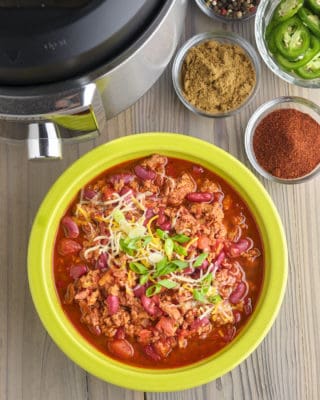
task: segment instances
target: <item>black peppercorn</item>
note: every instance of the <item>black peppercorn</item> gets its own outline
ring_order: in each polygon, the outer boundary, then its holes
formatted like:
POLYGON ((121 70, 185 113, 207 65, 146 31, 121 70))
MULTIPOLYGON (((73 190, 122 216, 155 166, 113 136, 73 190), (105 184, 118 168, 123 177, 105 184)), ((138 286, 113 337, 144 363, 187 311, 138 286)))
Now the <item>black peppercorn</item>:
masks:
POLYGON ((204 0, 205 4, 217 14, 224 17, 232 19, 241 19, 255 13, 258 5, 260 1, 258 0, 204 0))

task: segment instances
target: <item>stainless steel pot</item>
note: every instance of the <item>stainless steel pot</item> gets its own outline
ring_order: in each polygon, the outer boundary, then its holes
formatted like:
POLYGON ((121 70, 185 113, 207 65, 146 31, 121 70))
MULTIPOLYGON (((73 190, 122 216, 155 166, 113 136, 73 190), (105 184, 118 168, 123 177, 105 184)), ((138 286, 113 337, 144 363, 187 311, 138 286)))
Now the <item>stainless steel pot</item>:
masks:
POLYGON ((99 126, 96 117, 96 110, 104 110, 106 118, 109 119, 130 106, 137 100, 152 86, 162 73, 168 64, 174 53, 183 27, 187 4, 187 0, 171 0, 166 2, 157 16, 148 28, 135 43, 122 53, 118 57, 81 77, 51 84, 46 84, 31 86, 8 86, 0 88, 0 120, 22 122, 27 124, 28 128, 14 133, 9 129, 1 130, 0 137, 11 140, 28 140, 29 159, 47 158, 61 158, 61 139, 70 141, 88 139, 96 136, 99 132, 99 126), (68 129, 60 130, 61 126, 68 129))

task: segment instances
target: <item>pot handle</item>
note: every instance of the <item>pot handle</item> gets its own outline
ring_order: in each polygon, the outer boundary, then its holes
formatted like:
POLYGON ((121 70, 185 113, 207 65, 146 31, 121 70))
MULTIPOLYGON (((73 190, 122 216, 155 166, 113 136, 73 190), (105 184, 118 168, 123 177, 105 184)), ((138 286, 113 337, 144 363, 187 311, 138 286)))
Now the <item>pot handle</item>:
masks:
POLYGON ((29 160, 52 159, 50 160, 58 159, 62 159, 62 152, 61 139, 59 129, 57 125, 51 122, 46 122, 42 123, 33 123, 28 125, 28 156, 29 160))
POLYGON ((79 91, 69 93, 62 97, 57 98, 51 109, 56 110, 50 114, 43 114, 37 118, 37 121, 31 120, 28 126, 28 156, 30 160, 45 159, 58 159, 62 158, 62 148, 61 144, 62 140, 69 142, 73 142, 93 138, 98 136, 100 132, 98 121, 96 115, 99 107, 99 114, 104 114, 101 98, 94 83, 83 86, 79 91))

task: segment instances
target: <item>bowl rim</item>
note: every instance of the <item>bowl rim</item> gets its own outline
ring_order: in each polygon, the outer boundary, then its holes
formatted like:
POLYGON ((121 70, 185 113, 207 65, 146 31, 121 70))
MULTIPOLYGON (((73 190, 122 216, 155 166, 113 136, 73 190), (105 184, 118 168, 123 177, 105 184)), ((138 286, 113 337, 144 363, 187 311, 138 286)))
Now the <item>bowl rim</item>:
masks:
POLYGON ((297 178, 291 179, 280 178, 273 175, 268 172, 262 167, 261 167, 256 158, 253 147, 253 139, 256 127, 261 118, 266 116, 274 110, 277 109, 276 107, 282 104, 290 104, 290 103, 302 106, 312 110, 320 117, 320 107, 315 103, 308 99, 297 96, 280 96, 264 103, 259 106, 251 116, 246 127, 244 137, 244 144, 246 155, 252 167, 263 177, 271 181, 284 184, 297 184, 305 182, 317 176, 320 172, 320 163, 308 174, 297 178))
POLYGON ((82 368, 101 379, 126 388, 136 390, 164 392, 188 389, 211 381, 225 374, 235 367, 253 352, 264 338, 271 327, 278 313, 284 296, 287 279, 287 251, 286 240, 281 221, 273 202, 261 183, 242 163, 225 151, 209 143, 199 139, 180 134, 153 132, 126 136, 101 145, 84 155, 67 169, 57 180, 51 188, 42 203, 35 218, 30 237, 28 251, 28 277, 32 298, 36 309, 44 326, 53 340, 64 353, 82 368), (180 368, 156 370, 133 367, 114 360, 99 352, 79 334, 62 310, 54 284, 52 262, 54 241, 60 219, 75 196, 84 185, 107 169, 124 161, 147 156, 155 152, 192 161, 210 169, 228 182, 248 205, 259 227, 265 249, 265 267, 263 288, 258 302, 252 316, 231 344, 212 356, 195 364, 180 368), (267 267, 274 264, 272 269, 267 267))
POLYGON ((174 58, 172 66, 172 80, 175 91, 179 99, 186 108, 196 114, 210 118, 225 118, 237 114, 253 100, 260 86, 261 74, 261 64, 257 53, 251 43, 241 36, 232 32, 220 30, 214 30, 216 31, 204 32, 195 35, 188 39, 178 50, 174 58), (213 114, 204 111, 193 106, 185 97, 181 88, 180 79, 181 71, 183 63, 188 51, 193 47, 211 39, 219 41, 227 41, 237 45, 243 49, 251 61, 255 71, 256 79, 255 84, 251 92, 244 102, 238 107, 225 112, 213 114))
MULTIPOLYGON (((254 31, 255 39, 258 51, 262 59, 267 67, 276 75, 288 83, 296 85, 302 87, 313 89, 320 89, 320 78, 307 80, 290 74, 280 68, 279 66, 270 55, 264 39, 264 34, 262 26, 263 22, 265 22, 265 14, 267 5, 271 2, 270 0, 261 0, 256 13, 254 31)), ((272 0, 272 12, 273 12, 281 0, 276 1, 272 0)))
POLYGON ((215 13, 210 7, 205 4, 204 5, 204 0, 195 0, 196 3, 203 13, 204 13, 211 18, 215 20, 219 20, 221 22, 233 22, 231 23, 238 22, 245 22, 250 20, 255 17, 257 11, 252 12, 247 14, 243 17, 239 18, 234 18, 226 17, 220 14, 215 13))

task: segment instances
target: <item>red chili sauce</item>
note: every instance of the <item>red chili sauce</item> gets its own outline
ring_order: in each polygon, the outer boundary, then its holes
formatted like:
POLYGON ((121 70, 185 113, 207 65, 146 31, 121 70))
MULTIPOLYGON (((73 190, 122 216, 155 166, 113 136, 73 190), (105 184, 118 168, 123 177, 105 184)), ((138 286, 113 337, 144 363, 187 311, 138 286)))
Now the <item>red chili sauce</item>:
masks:
POLYGON ((155 154, 147 158, 131 161, 108 170, 84 187, 67 210, 61 221, 57 234, 54 253, 54 274, 57 291, 64 311, 78 331, 97 349, 111 357, 135 366, 154 368, 170 368, 191 364, 214 354, 233 340, 251 315, 257 303, 264 275, 263 247, 258 228, 248 207, 235 191, 222 179, 204 168, 191 162, 155 154))

